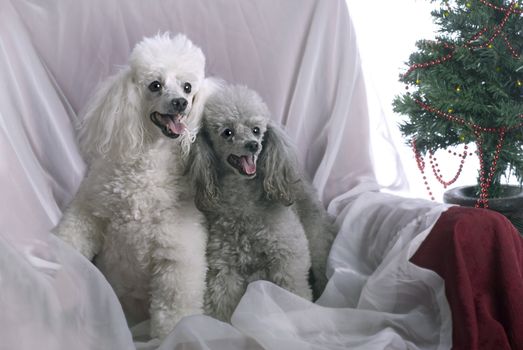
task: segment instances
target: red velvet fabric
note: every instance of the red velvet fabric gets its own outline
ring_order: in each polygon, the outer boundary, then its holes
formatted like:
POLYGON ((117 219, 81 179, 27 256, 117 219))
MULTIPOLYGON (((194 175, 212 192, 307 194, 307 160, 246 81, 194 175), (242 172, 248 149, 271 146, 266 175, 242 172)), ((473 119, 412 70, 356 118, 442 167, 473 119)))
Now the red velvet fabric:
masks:
POLYGON ((452 207, 442 214, 429 235, 411 259, 418 266, 435 271, 444 279, 446 295, 452 312, 453 332, 453 349, 473 350, 478 349, 523 349, 523 239, 515 228, 504 216, 491 210, 459 207, 452 207))

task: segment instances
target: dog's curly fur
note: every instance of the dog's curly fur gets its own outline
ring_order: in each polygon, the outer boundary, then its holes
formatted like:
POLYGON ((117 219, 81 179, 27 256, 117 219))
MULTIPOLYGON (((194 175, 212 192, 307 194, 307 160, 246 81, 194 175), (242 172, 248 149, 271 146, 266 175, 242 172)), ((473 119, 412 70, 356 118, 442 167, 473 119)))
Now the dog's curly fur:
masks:
POLYGON ((206 314, 228 322, 248 283, 260 279, 272 281, 282 287, 307 299, 312 299, 312 294, 308 279, 311 257, 317 295, 325 285, 325 262, 336 231, 332 220, 326 213, 309 182, 302 176, 287 136, 270 118, 269 110, 258 94, 243 86, 225 86, 209 98, 206 104, 201 129, 191 150, 189 160, 190 173, 196 192, 196 205, 206 216, 209 233, 207 250, 208 273, 204 307, 206 314))
POLYGON ((81 149, 88 163, 88 172, 75 197, 66 210, 54 233, 69 243, 97 265, 111 284, 120 300, 130 324, 151 317, 151 337, 163 337, 169 333, 182 316, 202 312, 206 267, 205 253, 206 237, 202 214, 196 209, 188 180, 184 173, 186 155, 199 125, 206 96, 213 90, 212 80, 204 77, 205 58, 201 50, 183 35, 160 34, 143 40, 133 49, 127 66, 105 82, 89 104, 79 131, 81 149))

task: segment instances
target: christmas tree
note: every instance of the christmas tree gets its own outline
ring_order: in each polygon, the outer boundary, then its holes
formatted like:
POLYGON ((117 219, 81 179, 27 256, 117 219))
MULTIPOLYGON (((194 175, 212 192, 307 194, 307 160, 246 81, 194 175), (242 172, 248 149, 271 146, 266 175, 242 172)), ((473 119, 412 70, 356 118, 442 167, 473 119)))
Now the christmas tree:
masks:
POLYGON ((399 79, 407 85, 405 93, 396 97, 393 103, 394 111, 409 116, 399 127, 415 152, 416 160, 426 182, 425 161, 428 156, 431 168, 439 182, 447 188, 457 179, 466 160, 472 153, 467 144, 476 144, 476 153, 479 159, 477 182, 477 206, 488 207, 488 198, 502 195, 502 178, 512 175, 522 184, 523 178, 523 14, 522 0, 513 1, 499 0, 443 0, 432 13, 435 22, 438 26, 438 34, 435 40, 421 40, 416 43, 417 50, 410 56, 406 70, 399 79), (463 147, 463 152, 457 152, 461 159, 459 169, 453 178, 446 180, 442 177, 433 153, 440 149, 449 150, 458 146, 463 147))

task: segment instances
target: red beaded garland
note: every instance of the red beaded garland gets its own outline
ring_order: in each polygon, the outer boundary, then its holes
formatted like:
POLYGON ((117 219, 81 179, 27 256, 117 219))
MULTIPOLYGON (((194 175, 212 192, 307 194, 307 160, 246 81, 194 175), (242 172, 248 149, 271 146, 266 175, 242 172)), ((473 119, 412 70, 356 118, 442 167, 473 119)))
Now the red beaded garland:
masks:
MULTIPOLYGON (((437 162, 437 159, 433 153, 429 151, 429 164, 431 165, 432 171, 434 175, 438 182, 444 186, 444 188, 456 182, 459 177, 460 176, 467 156, 473 154, 468 152, 468 146, 465 144, 463 153, 459 157, 461 158, 459 166, 457 171, 455 175, 448 181, 443 180, 442 174, 440 175, 441 171, 437 162)), ((413 152, 414 152, 418 168, 421 173, 428 193, 431 199, 435 200, 429 184, 428 179, 425 173, 425 161, 423 157, 420 153, 416 146, 416 141, 414 138, 411 143, 413 152)), ((453 155, 458 155, 455 151, 453 155)), ((452 151, 450 150, 447 152, 452 153, 452 151)))
POLYGON ((504 33, 502 33, 503 39, 509 50, 514 58, 519 58, 519 54, 517 52, 513 47, 509 41, 506 34, 504 33))
POLYGON ((413 139, 412 142, 412 148, 414 152, 418 168, 419 169, 421 173, 428 193, 431 199, 431 200, 435 200, 426 176, 425 173, 425 162, 423 158, 417 149, 415 139, 413 139))
MULTIPOLYGON (((485 48, 491 45, 495 38, 500 34, 506 23, 511 15, 515 13, 515 1, 513 1, 508 9, 503 9, 502 12, 506 12, 502 20, 499 25, 495 26, 494 34, 487 40, 484 44, 475 46, 471 45, 472 41, 476 40, 482 35, 486 32, 487 28, 484 28, 470 40, 465 45, 466 47, 475 48, 485 48)), ((506 38, 506 34, 503 34, 504 40, 512 54, 515 52, 510 44, 506 38)), ((497 11, 501 9, 496 8, 497 11)))
MULTIPOLYGON (((477 203, 476 202, 476 207, 482 205, 487 208, 488 206, 488 189, 490 188, 504 140, 506 132, 523 126, 523 122, 517 124, 511 127, 485 127, 466 121, 462 118, 456 116, 439 110, 426 104, 421 101, 416 99, 415 102, 422 108, 438 116, 453 122, 470 127, 473 131, 476 137, 477 151, 480 164, 480 169, 484 169, 484 164, 482 148, 482 133, 497 133, 499 137, 494 156, 493 163, 489 169, 489 173, 485 174, 483 170, 480 171, 480 185, 481 193, 477 203), (488 178, 484 178, 486 174, 488 178)), ((439 171, 435 170, 433 165, 434 173, 439 182, 446 186, 450 185, 456 181, 462 169, 461 165, 456 176, 451 180, 446 182, 438 175, 439 171)), ((416 155, 417 159, 420 158, 419 151, 416 150, 416 155)), ((466 149, 462 156, 464 161, 466 154, 466 149)), ((518 118, 523 118, 523 114, 519 114, 518 118)))
MULTIPOLYGON (((506 12, 510 10, 509 9, 495 5, 485 0, 478 0, 485 5, 494 9, 502 12, 506 12)), ((515 8, 515 1, 513 1, 511 5, 511 7, 514 7, 511 11, 515 13, 519 14, 523 13, 523 10, 519 10, 515 8)))
MULTIPOLYGON (((459 156, 462 158, 459 165, 458 169, 456 173, 452 179, 448 181, 443 180, 443 177, 440 175, 441 171, 438 167, 437 159, 433 153, 429 151, 429 157, 433 172, 434 175, 439 183, 443 185, 444 189, 456 182, 460 175, 462 171, 466 158, 468 154, 467 149, 468 151, 468 146, 465 144, 463 154, 459 156)), ((453 155, 457 155, 455 151, 453 155)), ((451 153, 450 149, 448 153, 451 153)))
MULTIPOLYGON (((433 113, 437 116, 450 121, 455 122, 459 124, 467 126, 474 130, 478 130, 482 132, 498 133, 502 130, 509 131, 519 128, 523 127, 523 121, 510 127, 503 127, 499 128, 493 127, 484 127, 465 120, 452 114, 439 110, 425 103, 418 99, 413 100, 423 109, 429 112, 433 113)), ((523 119, 523 114, 519 114, 516 118, 523 119)))
MULTIPOLYGON (((472 49, 483 49, 488 47, 491 45, 495 38, 501 35, 508 49, 511 53, 513 57, 517 58, 520 56, 509 41, 506 34, 501 32, 509 18, 513 14, 521 14, 523 11, 516 9, 516 2, 512 1, 510 6, 507 8, 497 6, 484 0, 480 0, 481 3, 494 9, 506 13, 499 25, 495 26, 493 35, 480 45, 474 45, 472 44, 488 31, 488 28, 484 27, 464 44, 464 47, 472 49)), ((404 78, 409 75, 413 70, 431 67, 445 62, 453 57, 454 52, 451 52, 437 59, 422 63, 413 64, 403 75, 404 78)), ((451 49, 455 51, 456 47, 447 43, 443 43, 443 47, 446 49, 451 49)))
POLYGON ((488 174, 485 174, 484 167, 484 157, 482 149, 483 140, 482 139, 482 133, 476 129, 474 132, 476 136, 476 140, 478 156, 480 164, 480 196, 475 206, 480 208, 481 204, 484 208, 488 208, 488 191, 492 182, 493 177, 497 166, 497 164, 506 132, 506 129, 500 127, 499 133, 499 137, 495 152, 493 161, 491 166, 490 166, 488 174), (487 178, 484 176, 487 175, 487 178))

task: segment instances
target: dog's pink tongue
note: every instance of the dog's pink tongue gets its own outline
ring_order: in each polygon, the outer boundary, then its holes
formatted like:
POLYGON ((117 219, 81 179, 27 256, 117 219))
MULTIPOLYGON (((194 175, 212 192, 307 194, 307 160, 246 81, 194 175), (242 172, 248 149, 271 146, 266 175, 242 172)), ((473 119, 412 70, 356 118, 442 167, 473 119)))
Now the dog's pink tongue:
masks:
POLYGON ((252 175, 256 173, 256 165, 252 156, 241 156, 240 161, 241 161, 241 165, 243 169, 244 172, 249 175, 252 175))
POLYGON ((185 131, 186 127, 185 124, 179 121, 179 118, 177 118, 173 121, 172 119, 169 120, 167 125, 171 131, 172 132, 176 134, 181 134, 185 131))

